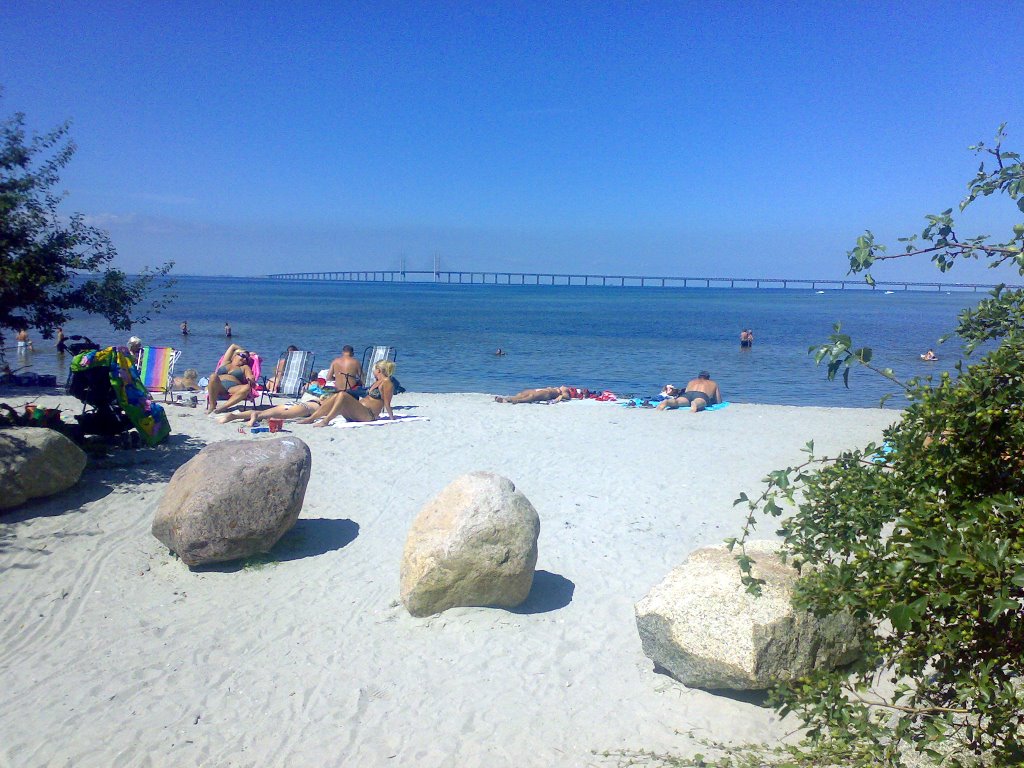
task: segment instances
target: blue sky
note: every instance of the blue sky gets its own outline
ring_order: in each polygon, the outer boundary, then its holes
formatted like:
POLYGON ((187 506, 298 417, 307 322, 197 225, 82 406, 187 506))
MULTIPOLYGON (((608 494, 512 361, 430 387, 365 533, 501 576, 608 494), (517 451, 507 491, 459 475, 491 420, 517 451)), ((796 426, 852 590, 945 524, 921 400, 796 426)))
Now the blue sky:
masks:
MULTIPOLYGON (((845 273, 845 253, 866 227, 887 240, 922 229, 922 215, 956 205, 978 161, 966 148, 1008 121, 1009 147, 1024 149, 1024 62, 1019 53, 1023 16, 989 3, 535 3, 346 3, 337 5, 241 3, 56 3, 10 0, 0 5, 0 114, 22 111, 40 132, 70 117, 78 152, 64 175, 68 211, 81 211, 109 230, 127 270, 174 258, 179 273, 244 275, 293 270, 366 269, 429 268, 436 252, 445 268, 707 276, 836 277, 845 273)), ((971 213, 964 232, 1003 234, 1022 216, 1002 198, 971 213)), ((877 279, 936 279, 935 269, 922 260, 878 270, 877 279)), ((970 264, 944 278, 963 282, 1013 280, 970 264)))

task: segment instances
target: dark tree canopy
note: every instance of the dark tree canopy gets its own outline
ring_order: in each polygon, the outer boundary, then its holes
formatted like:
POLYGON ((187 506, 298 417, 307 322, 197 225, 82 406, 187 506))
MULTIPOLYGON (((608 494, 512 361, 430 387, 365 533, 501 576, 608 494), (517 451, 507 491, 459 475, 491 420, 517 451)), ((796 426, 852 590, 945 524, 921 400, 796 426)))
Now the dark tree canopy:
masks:
MULTIPOLYGON (((47 338, 75 312, 103 315, 117 329, 125 330, 147 317, 135 314, 156 280, 170 272, 172 262, 133 278, 110 265, 117 254, 106 232, 88 224, 80 213, 66 216, 58 211, 64 196, 56 191, 61 171, 70 160, 76 148, 69 138, 69 122, 47 133, 27 138, 24 114, 16 113, 0 122, 0 340, 4 329, 36 328, 47 338)), ((166 302, 153 300, 146 310, 158 311, 166 302)))

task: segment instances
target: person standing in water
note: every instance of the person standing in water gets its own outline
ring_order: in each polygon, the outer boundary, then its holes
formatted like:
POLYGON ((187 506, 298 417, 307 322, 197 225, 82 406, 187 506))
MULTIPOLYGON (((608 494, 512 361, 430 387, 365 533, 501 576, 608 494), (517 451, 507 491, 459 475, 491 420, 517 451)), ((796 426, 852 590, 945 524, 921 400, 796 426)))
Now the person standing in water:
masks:
POLYGON ((232 329, 230 323, 226 321, 224 325, 224 331, 226 339, 232 337, 232 329))
POLYGON ((56 339, 55 346, 57 354, 63 354, 67 351, 66 342, 66 338, 62 326, 59 326, 56 331, 56 339))
POLYGON ((183 321, 180 325, 181 335, 185 336, 189 335, 189 330, 187 321, 183 321))
POLYGON ((29 337, 27 328, 23 328, 18 331, 16 338, 18 354, 25 354, 30 351, 34 350, 33 344, 29 337))

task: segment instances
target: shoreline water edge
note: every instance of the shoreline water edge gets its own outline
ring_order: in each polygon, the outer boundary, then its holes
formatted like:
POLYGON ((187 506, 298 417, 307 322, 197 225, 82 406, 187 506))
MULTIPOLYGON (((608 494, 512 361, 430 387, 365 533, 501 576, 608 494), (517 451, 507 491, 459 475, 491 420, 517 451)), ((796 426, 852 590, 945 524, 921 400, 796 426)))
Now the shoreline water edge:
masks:
MULTIPOLYGON (((657 672, 642 652, 632 607, 692 550, 735 534, 743 518, 732 502, 742 491, 754 495, 767 472, 799 462, 810 439, 822 455, 876 441, 899 414, 894 410, 733 404, 716 412, 658 411, 593 401, 504 406, 483 395, 408 392, 394 399, 399 414, 422 418, 370 428, 313 428, 286 423, 285 434, 302 438, 312 451, 312 472, 299 521, 265 559, 191 571, 149 532, 154 513, 173 471, 210 442, 274 440, 204 416, 201 408, 167 406, 173 434, 159 447, 93 457, 78 485, 63 494, 29 503, 0 517, 0 689, 0 766, 210 765, 227 766, 305 765, 538 766, 617 765, 604 751, 641 749, 689 754, 701 751, 700 737, 738 742, 781 739, 793 725, 751 702, 691 689, 657 672), (420 509, 454 478, 478 469, 508 477, 538 510, 541 524, 535 588, 520 609, 457 608, 424 619, 411 618, 398 600, 399 564, 408 527, 420 509)), ((12 405, 77 406, 70 397, 7 398, 12 405)))
MULTIPOLYGON (((207 377, 231 341, 272 362, 290 345, 315 353, 317 368, 325 368, 347 343, 360 355, 368 345, 388 345, 398 349, 397 376, 408 389, 424 392, 484 392, 501 396, 534 387, 565 385, 652 397, 667 383, 678 385, 707 369, 731 402, 869 408, 893 390, 889 382, 866 371, 853 370, 850 390, 826 380, 823 368, 816 366, 807 348, 825 342, 837 321, 858 346, 873 347, 875 362, 905 377, 937 375, 953 369, 963 352, 952 343, 940 345, 936 340, 953 327, 957 313, 977 296, 912 292, 831 291, 698 289, 468 286, 449 285, 312 283, 247 279, 183 278, 171 289, 175 296, 166 311, 124 333, 93 317, 77 318, 63 327, 67 335, 86 335, 101 346, 127 344, 130 334, 140 337, 143 344, 173 347, 181 352, 176 374, 192 368, 207 377), (756 339, 751 347, 740 347, 740 331, 751 328, 756 339), (919 356, 933 347, 939 360, 923 361, 919 356), (179 333, 185 321, 190 334, 179 333)), ((23 357, 8 349, 8 363, 64 380, 71 359, 34 333, 35 352, 23 357)), ((899 398, 893 398, 886 407, 899 407, 899 398)))

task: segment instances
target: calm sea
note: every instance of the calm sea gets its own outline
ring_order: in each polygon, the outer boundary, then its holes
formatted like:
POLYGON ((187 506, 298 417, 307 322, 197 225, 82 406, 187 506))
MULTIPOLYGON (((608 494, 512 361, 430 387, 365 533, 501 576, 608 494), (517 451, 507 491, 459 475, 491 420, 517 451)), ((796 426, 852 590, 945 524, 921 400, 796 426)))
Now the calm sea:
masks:
MULTIPOLYGON (((802 405, 874 406, 891 387, 875 375, 859 370, 851 376, 851 389, 826 381, 824 368, 815 366, 807 347, 825 340, 838 320, 859 345, 873 346, 876 362, 904 376, 927 375, 951 369, 961 352, 950 344, 937 346, 937 338, 952 329, 958 310, 976 303, 983 294, 914 292, 711 289, 343 283, 178 277, 172 307, 132 331, 147 344, 175 346, 184 352, 176 372, 192 367, 208 375, 226 346, 222 325, 230 320, 236 342, 275 360, 289 343, 315 352, 318 367, 326 367, 344 344, 352 344, 359 356, 367 345, 388 344, 398 348, 397 375, 409 391, 512 393, 527 387, 565 384, 644 395, 655 395, 665 383, 683 384, 701 369, 708 369, 732 402, 802 405), (753 328, 757 340, 752 350, 740 350, 737 336, 744 327, 753 328), (941 361, 925 364, 917 356, 934 346, 941 361), (187 319, 192 335, 182 338, 178 326, 187 319), (500 346, 508 355, 493 355, 500 346)), ((10 349, 7 357, 14 366, 29 364, 34 371, 66 376, 69 359, 60 359, 51 344, 36 337, 36 353, 21 362, 10 349)), ((85 316, 67 324, 65 333, 86 335, 102 345, 125 344, 130 333, 114 331, 103 321, 85 316)))

